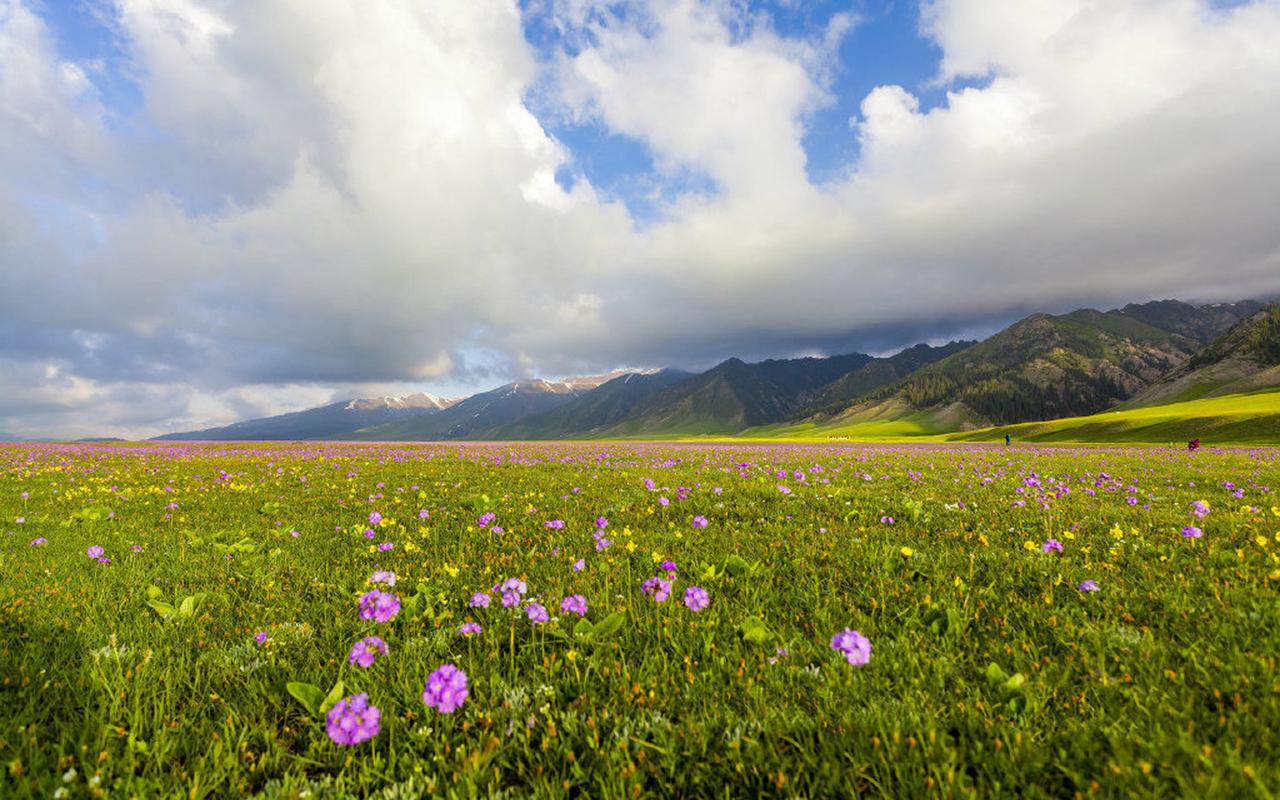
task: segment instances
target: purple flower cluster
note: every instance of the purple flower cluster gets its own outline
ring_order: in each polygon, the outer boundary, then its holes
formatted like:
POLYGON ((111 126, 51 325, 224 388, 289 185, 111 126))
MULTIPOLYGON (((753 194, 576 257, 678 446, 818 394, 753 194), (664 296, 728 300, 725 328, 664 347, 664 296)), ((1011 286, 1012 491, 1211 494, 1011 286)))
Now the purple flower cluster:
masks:
POLYGON ((329 736, 335 743, 343 745, 355 745, 372 739, 380 731, 380 710, 369 703, 367 694, 362 693, 357 695, 343 698, 328 712, 326 729, 329 736))
POLYGON ((566 597, 562 600, 561 607, 561 611, 567 613, 572 613, 583 616, 588 612, 588 605, 586 599, 583 595, 577 594, 566 597))
POLYGON ((644 581, 641 587, 643 593, 651 595, 656 603, 663 603, 669 597, 672 587, 671 582, 661 577, 654 576, 644 581))
POLYGON ((841 653, 849 664, 853 666, 863 666, 869 663, 872 647, 870 640, 858 631, 847 628, 836 635, 831 639, 831 648, 837 652, 841 653))
POLYGON ((699 612, 707 607, 710 599, 707 591, 701 587, 695 586, 688 586, 684 594, 684 604, 690 611, 699 612))
POLYGON ((1046 553, 1053 552, 1063 552, 1063 546, 1057 539, 1049 538, 1041 545, 1042 552, 1046 553))
POLYGON ((428 678, 422 695, 424 703, 429 707, 446 714, 451 713, 461 707, 469 695, 467 678, 467 674, 451 663, 446 663, 433 672, 428 678))
POLYGON ((387 622, 398 614, 401 606, 400 599, 394 594, 375 589, 368 592, 361 596, 359 601, 360 609, 359 615, 361 619, 372 620, 379 622, 387 622))
POLYGON ((460 636, 479 635, 482 631, 482 627, 478 623, 472 622, 467 622, 460 627, 458 632, 460 636))
POLYGON ((389 651, 387 644, 380 637, 370 636, 356 642, 352 647, 348 656, 349 663, 367 669, 375 662, 379 655, 386 655, 389 651))

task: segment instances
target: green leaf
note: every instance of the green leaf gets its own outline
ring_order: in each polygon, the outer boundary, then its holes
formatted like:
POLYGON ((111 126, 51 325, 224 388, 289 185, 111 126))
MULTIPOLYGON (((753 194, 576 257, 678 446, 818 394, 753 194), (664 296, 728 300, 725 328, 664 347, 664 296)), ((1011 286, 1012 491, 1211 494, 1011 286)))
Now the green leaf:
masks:
POLYGON ((320 706, 320 712, 325 713, 335 705, 342 699, 345 687, 343 682, 340 678, 332 688, 328 694, 324 697, 323 702, 320 706))
POLYGON ((171 618, 176 615, 177 610, 173 605, 160 600, 155 599, 147 601, 147 605, 157 612, 162 618, 166 619, 171 618))
POLYGON ((616 612, 609 615, 592 629, 592 639, 603 639, 616 633, 621 627, 625 618, 622 613, 616 612))
POLYGON ((178 612, 179 616, 189 618, 194 615, 195 607, 195 596, 189 596, 182 599, 178 612))
POLYGON ((150 585, 145 591, 146 597, 151 600, 158 600, 162 598, 163 594, 162 590, 158 586, 150 585))
POLYGON ((733 577, 738 577, 747 574, 751 568, 749 564, 742 558, 735 554, 728 558, 725 564, 726 571, 733 577))
POLYGON ((990 662, 986 670, 986 676, 989 682, 995 684, 999 684, 1003 683, 1009 678, 1001 667, 993 662, 990 662))
POLYGON ((739 627, 739 631, 744 641, 755 644, 763 644, 767 642, 772 635, 768 628, 762 620, 753 617, 743 621, 739 627))
POLYGON ((287 692, 296 699, 312 717, 320 717, 322 705, 326 699, 322 689, 312 684, 299 682, 291 682, 286 685, 287 692))
POLYGON ((590 620, 583 618, 576 623, 573 629, 574 636, 580 638, 587 638, 593 633, 594 627, 590 620))

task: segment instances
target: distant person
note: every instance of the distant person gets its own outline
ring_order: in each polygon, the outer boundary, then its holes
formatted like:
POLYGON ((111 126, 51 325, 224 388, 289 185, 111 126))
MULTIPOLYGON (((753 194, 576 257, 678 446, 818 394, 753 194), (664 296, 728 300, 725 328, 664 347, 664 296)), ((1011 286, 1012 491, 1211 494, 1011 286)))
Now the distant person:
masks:
POLYGON ((1189 452, 1195 452, 1200 446, 1200 440, 1196 438, 1189 441, 1187 446, 1189 452))
POLYGON ((1005 435, 1005 444, 1006 446, 1010 446, 1011 442, 1011 436, 1008 432, 1005 435))

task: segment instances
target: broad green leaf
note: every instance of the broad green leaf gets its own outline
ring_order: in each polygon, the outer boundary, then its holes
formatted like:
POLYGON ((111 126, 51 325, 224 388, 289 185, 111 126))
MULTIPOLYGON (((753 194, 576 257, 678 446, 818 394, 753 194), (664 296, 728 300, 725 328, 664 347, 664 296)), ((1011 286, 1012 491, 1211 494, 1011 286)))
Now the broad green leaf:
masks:
POLYGON ((325 713, 335 705, 342 699, 345 687, 343 682, 340 678, 332 688, 328 694, 324 697, 323 702, 320 707, 320 712, 325 713))
POLYGON ((598 624, 595 624, 591 634, 593 639, 603 639, 616 633, 621 627, 624 621, 624 614, 616 612, 609 615, 598 624))
POLYGON ((177 609, 172 605, 162 600, 148 600, 147 605, 157 612, 161 617, 166 619, 171 618, 176 615, 177 609))
POLYGON ((576 623, 573 629, 574 636, 581 638, 587 638, 593 633, 594 625, 590 620, 583 618, 576 623))
POLYGON ((312 684, 299 682, 291 682, 286 685, 287 690, 307 711, 313 717, 320 716, 322 705, 326 699, 322 689, 312 684))

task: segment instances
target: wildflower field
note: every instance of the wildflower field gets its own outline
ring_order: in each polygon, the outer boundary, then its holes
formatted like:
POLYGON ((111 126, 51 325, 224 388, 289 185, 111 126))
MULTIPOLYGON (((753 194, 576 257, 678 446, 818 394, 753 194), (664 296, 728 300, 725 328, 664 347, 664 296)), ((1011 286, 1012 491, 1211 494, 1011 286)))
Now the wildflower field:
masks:
POLYGON ((631 444, 438 446, 33 445, 0 448, 0 797, 262 797, 577 796, 595 798, 749 796, 1275 797, 1280 786, 1280 451, 1142 448, 714 446, 631 444))

